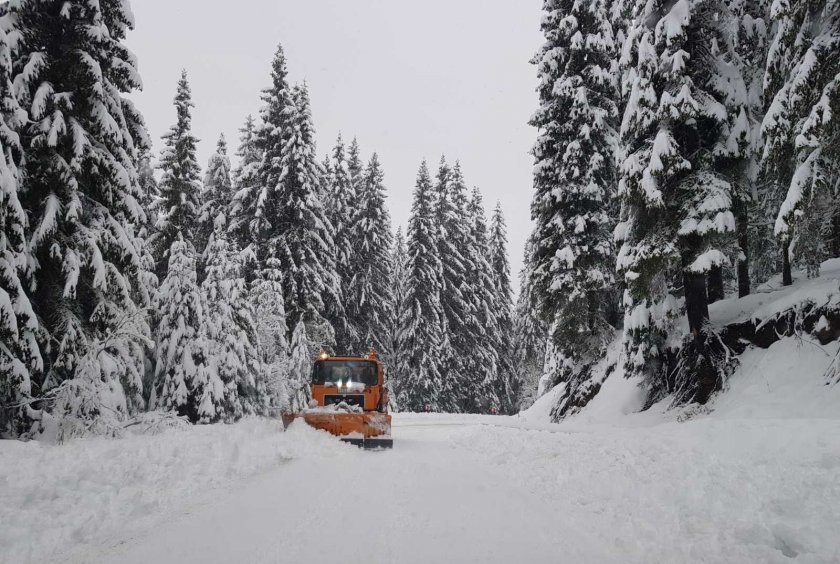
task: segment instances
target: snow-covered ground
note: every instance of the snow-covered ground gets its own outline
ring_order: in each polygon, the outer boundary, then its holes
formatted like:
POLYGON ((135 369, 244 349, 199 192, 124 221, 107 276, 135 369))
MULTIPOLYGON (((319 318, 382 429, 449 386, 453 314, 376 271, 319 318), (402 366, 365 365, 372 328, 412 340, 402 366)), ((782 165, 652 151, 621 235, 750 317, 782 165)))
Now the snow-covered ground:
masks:
POLYGON ((253 420, 230 426, 199 427, 119 440, 91 439, 60 446, 0 441, 0 561, 93 563, 372 562, 674 563, 829 563, 840 562, 840 386, 826 387, 820 377, 836 348, 821 349, 814 342, 784 339, 765 351, 749 351, 729 384, 730 391, 713 401, 709 413, 665 411, 662 405, 637 415, 639 395, 633 381, 609 378, 601 394, 577 416, 560 426, 547 423, 550 397, 519 417, 395 415, 393 451, 364 452, 299 424, 284 433, 276 423, 253 420))
MULTIPOLYGON (((236 424, 172 429, 156 435, 132 434, 120 440, 88 439, 57 446, 34 442, 0 441, 0 564, 39 562, 86 563, 188 563, 273 562, 412 563, 447 562, 598 563, 840 563, 840 385, 827 386, 824 375, 839 347, 807 338, 784 338, 765 350, 747 349, 725 388, 707 407, 669 410, 667 400, 640 414, 643 398, 635 381, 624 378, 619 367, 588 406, 559 425, 549 423, 549 413, 561 388, 554 388, 518 417, 395 414, 393 451, 365 452, 298 423, 285 433, 278 422, 253 419, 236 424)), ((767 318, 806 300, 822 305, 839 300, 840 260, 824 264, 822 277, 787 288, 768 287, 748 298, 715 303, 711 313, 715 324, 767 318)))

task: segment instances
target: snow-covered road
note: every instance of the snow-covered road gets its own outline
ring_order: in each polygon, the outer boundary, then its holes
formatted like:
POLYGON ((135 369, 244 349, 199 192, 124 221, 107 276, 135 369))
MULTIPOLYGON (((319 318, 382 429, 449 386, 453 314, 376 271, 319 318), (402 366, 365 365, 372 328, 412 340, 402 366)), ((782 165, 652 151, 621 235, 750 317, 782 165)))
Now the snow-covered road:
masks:
MULTIPOLYGON (((465 431, 464 420, 398 421, 394 428, 396 447, 393 451, 365 452, 341 445, 310 458, 291 461, 242 485, 185 508, 144 533, 130 538, 114 537, 107 547, 86 548, 68 561, 137 563, 160 562, 347 562, 510 562, 511 555, 527 555, 529 562, 557 561, 551 555, 564 554, 565 540, 548 526, 557 510, 552 501, 512 480, 494 464, 484 464, 455 440, 465 431)), ((586 532, 573 527, 565 533, 578 537, 586 532)))
POLYGON ((148 520, 147 527, 131 524, 104 538, 95 536, 60 555, 56 562, 111 563, 389 563, 594 563, 711 562, 715 563, 840 562, 836 528, 840 514, 840 443, 837 420, 754 421, 750 420, 704 420, 628 429, 532 425, 517 419, 443 416, 396 416, 394 451, 364 452, 335 442, 323 433, 295 427, 285 437, 304 447, 255 477, 207 492, 196 492, 175 510, 148 520))

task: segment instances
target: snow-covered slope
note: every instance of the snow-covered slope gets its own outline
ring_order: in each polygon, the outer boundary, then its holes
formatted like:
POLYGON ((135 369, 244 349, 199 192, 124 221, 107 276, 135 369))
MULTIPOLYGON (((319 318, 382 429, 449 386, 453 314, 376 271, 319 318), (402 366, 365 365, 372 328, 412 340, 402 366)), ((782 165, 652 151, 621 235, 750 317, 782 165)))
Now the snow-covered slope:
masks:
MULTIPOLYGON (((567 418, 568 424, 605 423, 622 426, 647 425, 687 418, 713 416, 775 418, 817 417, 840 418, 840 385, 828 385, 826 375, 840 347, 836 341, 823 345, 811 335, 784 337, 765 349, 750 345, 738 358, 739 366, 721 391, 703 408, 691 407, 669 410, 670 398, 640 413, 645 399, 636 379, 625 379, 620 360, 616 354, 621 335, 610 349, 612 356, 595 368, 603 373, 610 364, 618 366, 605 380, 597 396, 578 414, 567 418)), ((744 299, 732 298, 712 304, 710 314, 712 323, 719 328, 750 322, 759 327, 788 312, 806 307, 840 309, 840 258, 823 262, 819 279, 808 280, 800 273, 794 286, 783 287, 779 280, 772 280, 744 299)), ((543 396, 520 416, 531 422, 548 422, 551 410, 565 385, 561 383, 543 396)))
POLYGON ((802 272, 796 272, 795 283, 791 286, 782 286, 780 278, 776 277, 760 287, 752 294, 743 298, 734 297, 716 302, 710 306, 710 317, 713 324, 719 327, 750 320, 764 321, 782 312, 807 302, 821 306, 836 305, 840 304, 840 258, 828 260, 822 263, 819 278, 808 280, 802 272))
MULTIPOLYGON (((740 364, 726 384, 725 389, 714 396, 706 406, 670 409, 670 399, 665 400, 642 412, 644 395, 636 380, 624 378, 623 372, 619 368, 606 379, 599 394, 578 414, 570 417, 562 423, 576 428, 586 424, 605 424, 622 427, 652 425, 691 418, 796 419, 831 419, 840 422, 840 385, 828 385, 824 376, 832 362, 840 346, 836 341, 824 346, 810 336, 785 338, 773 344, 768 349, 750 348, 738 357, 740 364)), ((541 398, 533 407, 522 413, 522 417, 531 422, 548 422, 553 398, 562 384, 541 398)))

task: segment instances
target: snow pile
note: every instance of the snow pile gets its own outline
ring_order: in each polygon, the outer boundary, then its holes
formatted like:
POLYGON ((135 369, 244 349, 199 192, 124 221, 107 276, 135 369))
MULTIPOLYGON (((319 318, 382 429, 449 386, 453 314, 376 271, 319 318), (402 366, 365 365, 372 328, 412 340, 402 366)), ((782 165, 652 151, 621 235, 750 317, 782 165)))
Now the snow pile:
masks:
POLYGON ((0 564, 38 561, 72 545, 105 543, 112 535, 140 532, 159 521, 161 514, 176 511, 216 490, 277 467, 297 458, 339 457, 358 456, 357 449, 342 444, 326 433, 316 431, 304 425, 293 425, 285 434, 279 422, 249 419, 234 425, 198 426, 183 430, 173 429, 154 435, 130 435, 121 440, 93 439, 72 441, 62 446, 53 446, 38 442, 0 441, 0 564))
POLYGON ((800 279, 793 286, 782 286, 778 276, 757 289, 754 293, 742 298, 735 297, 719 301, 710 306, 710 317, 713 324, 718 327, 748 321, 766 321, 785 311, 793 309, 805 303, 810 303, 820 307, 827 306, 840 306, 840 258, 824 261, 820 268, 820 276, 815 279, 806 279, 804 271, 796 273, 800 279))
POLYGON ((303 410, 303 413, 363 413, 363 408, 358 405, 351 405, 342 400, 340 403, 320 406, 314 401, 315 405, 307 408, 303 410))
POLYGON ((840 385, 827 385, 824 376, 840 346, 840 342, 836 341, 824 346, 810 337, 781 339, 766 350, 751 348, 739 357, 740 366, 730 379, 724 393, 718 395, 709 406, 716 416, 730 418, 829 419, 840 420, 840 385))

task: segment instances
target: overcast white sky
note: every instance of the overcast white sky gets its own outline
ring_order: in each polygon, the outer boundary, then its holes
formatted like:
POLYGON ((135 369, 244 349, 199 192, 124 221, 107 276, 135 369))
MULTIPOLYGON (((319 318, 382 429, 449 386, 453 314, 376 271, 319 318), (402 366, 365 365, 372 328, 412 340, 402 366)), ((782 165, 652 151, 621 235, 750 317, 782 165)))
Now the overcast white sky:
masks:
POLYGON ((258 114, 260 90, 268 84, 271 59, 278 42, 284 44, 291 80, 309 82, 320 157, 331 149, 339 131, 348 140, 357 135, 365 159, 376 150, 384 167, 389 195, 388 203, 396 226, 407 224, 416 172, 423 157, 435 169, 442 153, 451 161, 460 159, 468 183, 482 188, 488 213, 499 199, 509 223, 510 253, 514 274, 519 271, 525 238, 529 234, 532 160, 528 153, 536 134, 526 123, 536 107, 535 70, 528 62, 540 44, 540 0, 173 0, 131 0, 137 26, 127 41, 138 57, 145 91, 133 96, 143 112, 158 153, 162 136, 175 120, 172 98, 181 68, 188 70, 194 98, 193 128, 199 139, 199 161, 203 167, 223 131, 233 154, 238 144, 238 130, 248 113, 258 114))

